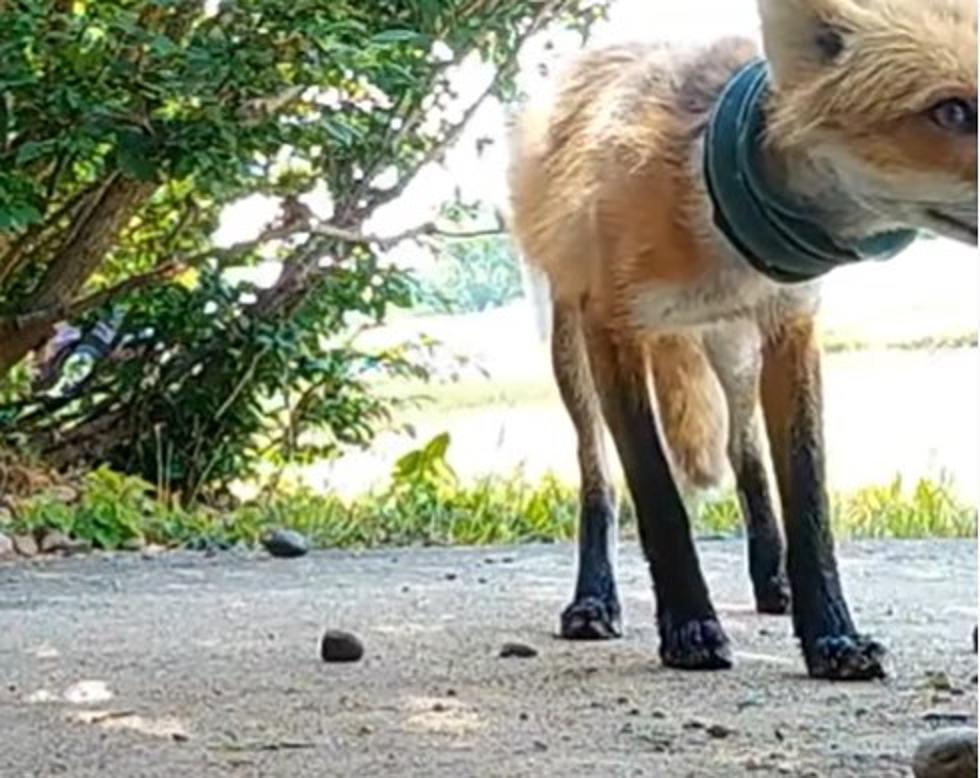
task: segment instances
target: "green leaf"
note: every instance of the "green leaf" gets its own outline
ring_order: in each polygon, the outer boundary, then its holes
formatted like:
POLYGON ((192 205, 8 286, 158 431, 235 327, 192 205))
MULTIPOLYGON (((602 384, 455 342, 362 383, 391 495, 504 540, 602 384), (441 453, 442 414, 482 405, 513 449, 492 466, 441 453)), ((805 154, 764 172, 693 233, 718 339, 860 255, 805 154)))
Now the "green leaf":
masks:
POLYGON ((41 221, 42 217, 41 211, 32 205, 24 203, 11 206, 0 206, 0 230, 4 231, 21 229, 41 221))
POLYGON ((378 44, 415 43, 420 45, 424 45, 429 41, 429 37, 414 30, 406 29, 390 29, 372 36, 371 41, 378 44))
POLYGON ((50 141, 30 142, 26 143, 18 149, 15 158, 15 165, 24 165, 50 154, 57 149, 58 141, 50 141))
POLYGON ((158 168, 153 158, 154 146, 152 141, 146 134, 129 130, 119 133, 116 151, 116 159, 119 169, 130 177, 143 181, 157 181, 158 168))

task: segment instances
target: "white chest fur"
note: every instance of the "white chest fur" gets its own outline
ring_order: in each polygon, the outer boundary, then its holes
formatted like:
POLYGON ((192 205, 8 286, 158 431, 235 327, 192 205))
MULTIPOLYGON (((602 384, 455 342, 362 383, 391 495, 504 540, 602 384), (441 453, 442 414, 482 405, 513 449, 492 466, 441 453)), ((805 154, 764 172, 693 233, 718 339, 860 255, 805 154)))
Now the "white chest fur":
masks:
POLYGON ((713 222, 710 199, 701 177, 701 145, 696 143, 692 150, 691 175, 698 183, 695 197, 684 216, 699 241, 717 260, 704 276, 692 283, 676 284, 653 283, 639 289, 632 299, 632 319, 638 328, 651 334, 694 329, 709 329, 735 321, 756 321, 763 331, 769 331, 780 322, 796 316, 815 314, 819 306, 820 290, 819 281, 797 284, 778 284, 756 270, 734 250, 713 222))

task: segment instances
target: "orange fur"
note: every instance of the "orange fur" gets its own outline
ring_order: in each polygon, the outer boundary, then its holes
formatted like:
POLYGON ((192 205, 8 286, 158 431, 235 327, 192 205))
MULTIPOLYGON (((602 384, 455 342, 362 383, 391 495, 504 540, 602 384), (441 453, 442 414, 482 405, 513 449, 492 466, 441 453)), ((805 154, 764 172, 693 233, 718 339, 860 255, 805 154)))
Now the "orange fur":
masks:
POLYGON ((691 486, 697 488, 709 488, 721 481, 726 469, 726 436, 727 420, 721 388, 700 344, 693 338, 681 336, 664 336, 652 340, 648 346, 660 421, 677 474, 691 486))
POLYGON ((733 38, 692 56, 684 56, 666 46, 619 46, 585 54, 566 74, 550 111, 532 108, 523 115, 517 130, 511 175, 513 230, 529 262, 547 273, 557 299, 572 300, 587 292, 593 306, 603 309, 619 328, 628 329, 631 290, 648 281, 687 284, 702 276, 715 261, 691 232, 682 213, 697 196, 685 164, 694 128, 703 123, 717 93, 734 69, 757 53, 751 42, 733 38))
MULTIPOLYGON (((718 479, 718 452, 725 449, 725 423, 712 366, 687 327, 717 327, 737 317, 758 319, 761 331, 781 326, 786 318, 813 315, 805 303, 772 313, 764 308, 776 292, 744 274, 727 289, 730 299, 712 307, 728 257, 711 236, 697 145, 714 103, 732 72, 759 53, 752 42, 734 37, 697 51, 683 52, 662 44, 615 46, 583 54, 564 74, 550 103, 528 106, 515 131, 510 177, 513 233, 527 262, 546 274, 556 303, 582 309, 631 354, 648 341, 663 430, 676 463, 692 482, 703 485, 718 479), (663 321, 685 305, 692 310, 677 327, 663 321)), ((775 85, 767 110, 772 168, 792 181, 798 166, 809 176, 828 160, 853 167, 855 179, 874 181, 879 204, 894 199, 890 185, 909 201, 936 202, 976 194, 977 136, 955 137, 935 124, 928 112, 941 98, 958 97, 977 102, 976 4, 970 0, 759 0, 766 52, 775 85), (828 55, 819 38, 829 32, 843 42, 839 54, 828 55), (817 145, 825 151, 820 160, 802 159, 817 145)), ((882 228, 891 228, 907 214, 890 215, 882 228)))

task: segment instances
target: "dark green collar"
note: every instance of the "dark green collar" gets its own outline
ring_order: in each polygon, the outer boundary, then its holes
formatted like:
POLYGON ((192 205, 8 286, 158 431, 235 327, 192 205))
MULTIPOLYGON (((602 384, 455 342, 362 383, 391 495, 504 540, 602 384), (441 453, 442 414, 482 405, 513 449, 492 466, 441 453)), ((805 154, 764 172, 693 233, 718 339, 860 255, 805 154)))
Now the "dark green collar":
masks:
POLYGON ((813 280, 842 265, 867 260, 889 260, 907 247, 918 236, 914 230, 898 230, 882 233, 853 243, 843 244, 834 238, 807 213, 802 205, 790 201, 786 194, 767 186, 758 168, 758 154, 765 128, 764 106, 769 92, 768 68, 764 59, 751 62, 734 74, 726 86, 710 118, 705 139, 704 167, 707 186, 714 208, 716 224, 730 242, 754 268, 776 281, 787 283, 813 280))

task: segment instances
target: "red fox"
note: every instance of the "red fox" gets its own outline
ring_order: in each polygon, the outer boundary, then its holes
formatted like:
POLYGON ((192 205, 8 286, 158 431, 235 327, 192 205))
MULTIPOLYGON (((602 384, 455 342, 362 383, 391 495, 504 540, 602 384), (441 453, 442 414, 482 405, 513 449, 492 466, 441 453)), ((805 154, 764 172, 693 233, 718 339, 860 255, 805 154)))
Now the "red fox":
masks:
POLYGON ((615 503, 603 446, 604 423, 610 429, 625 474, 655 590, 661 659, 669 667, 718 670, 732 665, 730 644, 714 610, 693 544, 681 486, 714 484, 731 463, 747 528, 749 565, 758 611, 780 613, 790 609, 809 675, 833 680, 883 677, 884 647, 855 628, 839 579, 831 530, 822 437, 821 360, 816 327, 820 277, 844 263, 890 258, 924 230, 974 245, 977 241, 977 10, 974 0, 759 0, 764 54, 750 41, 732 38, 693 52, 664 45, 622 45, 585 53, 563 75, 549 104, 527 105, 516 124, 509 176, 512 200, 511 230, 528 264, 546 275, 552 296, 552 368, 577 435, 581 483, 578 575, 574 599, 561 615, 561 636, 570 639, 605 639, 621 635, 621 613, 615 576, 615 503), (781 532, 766 468, 766 436, 781 507, 781 532))

